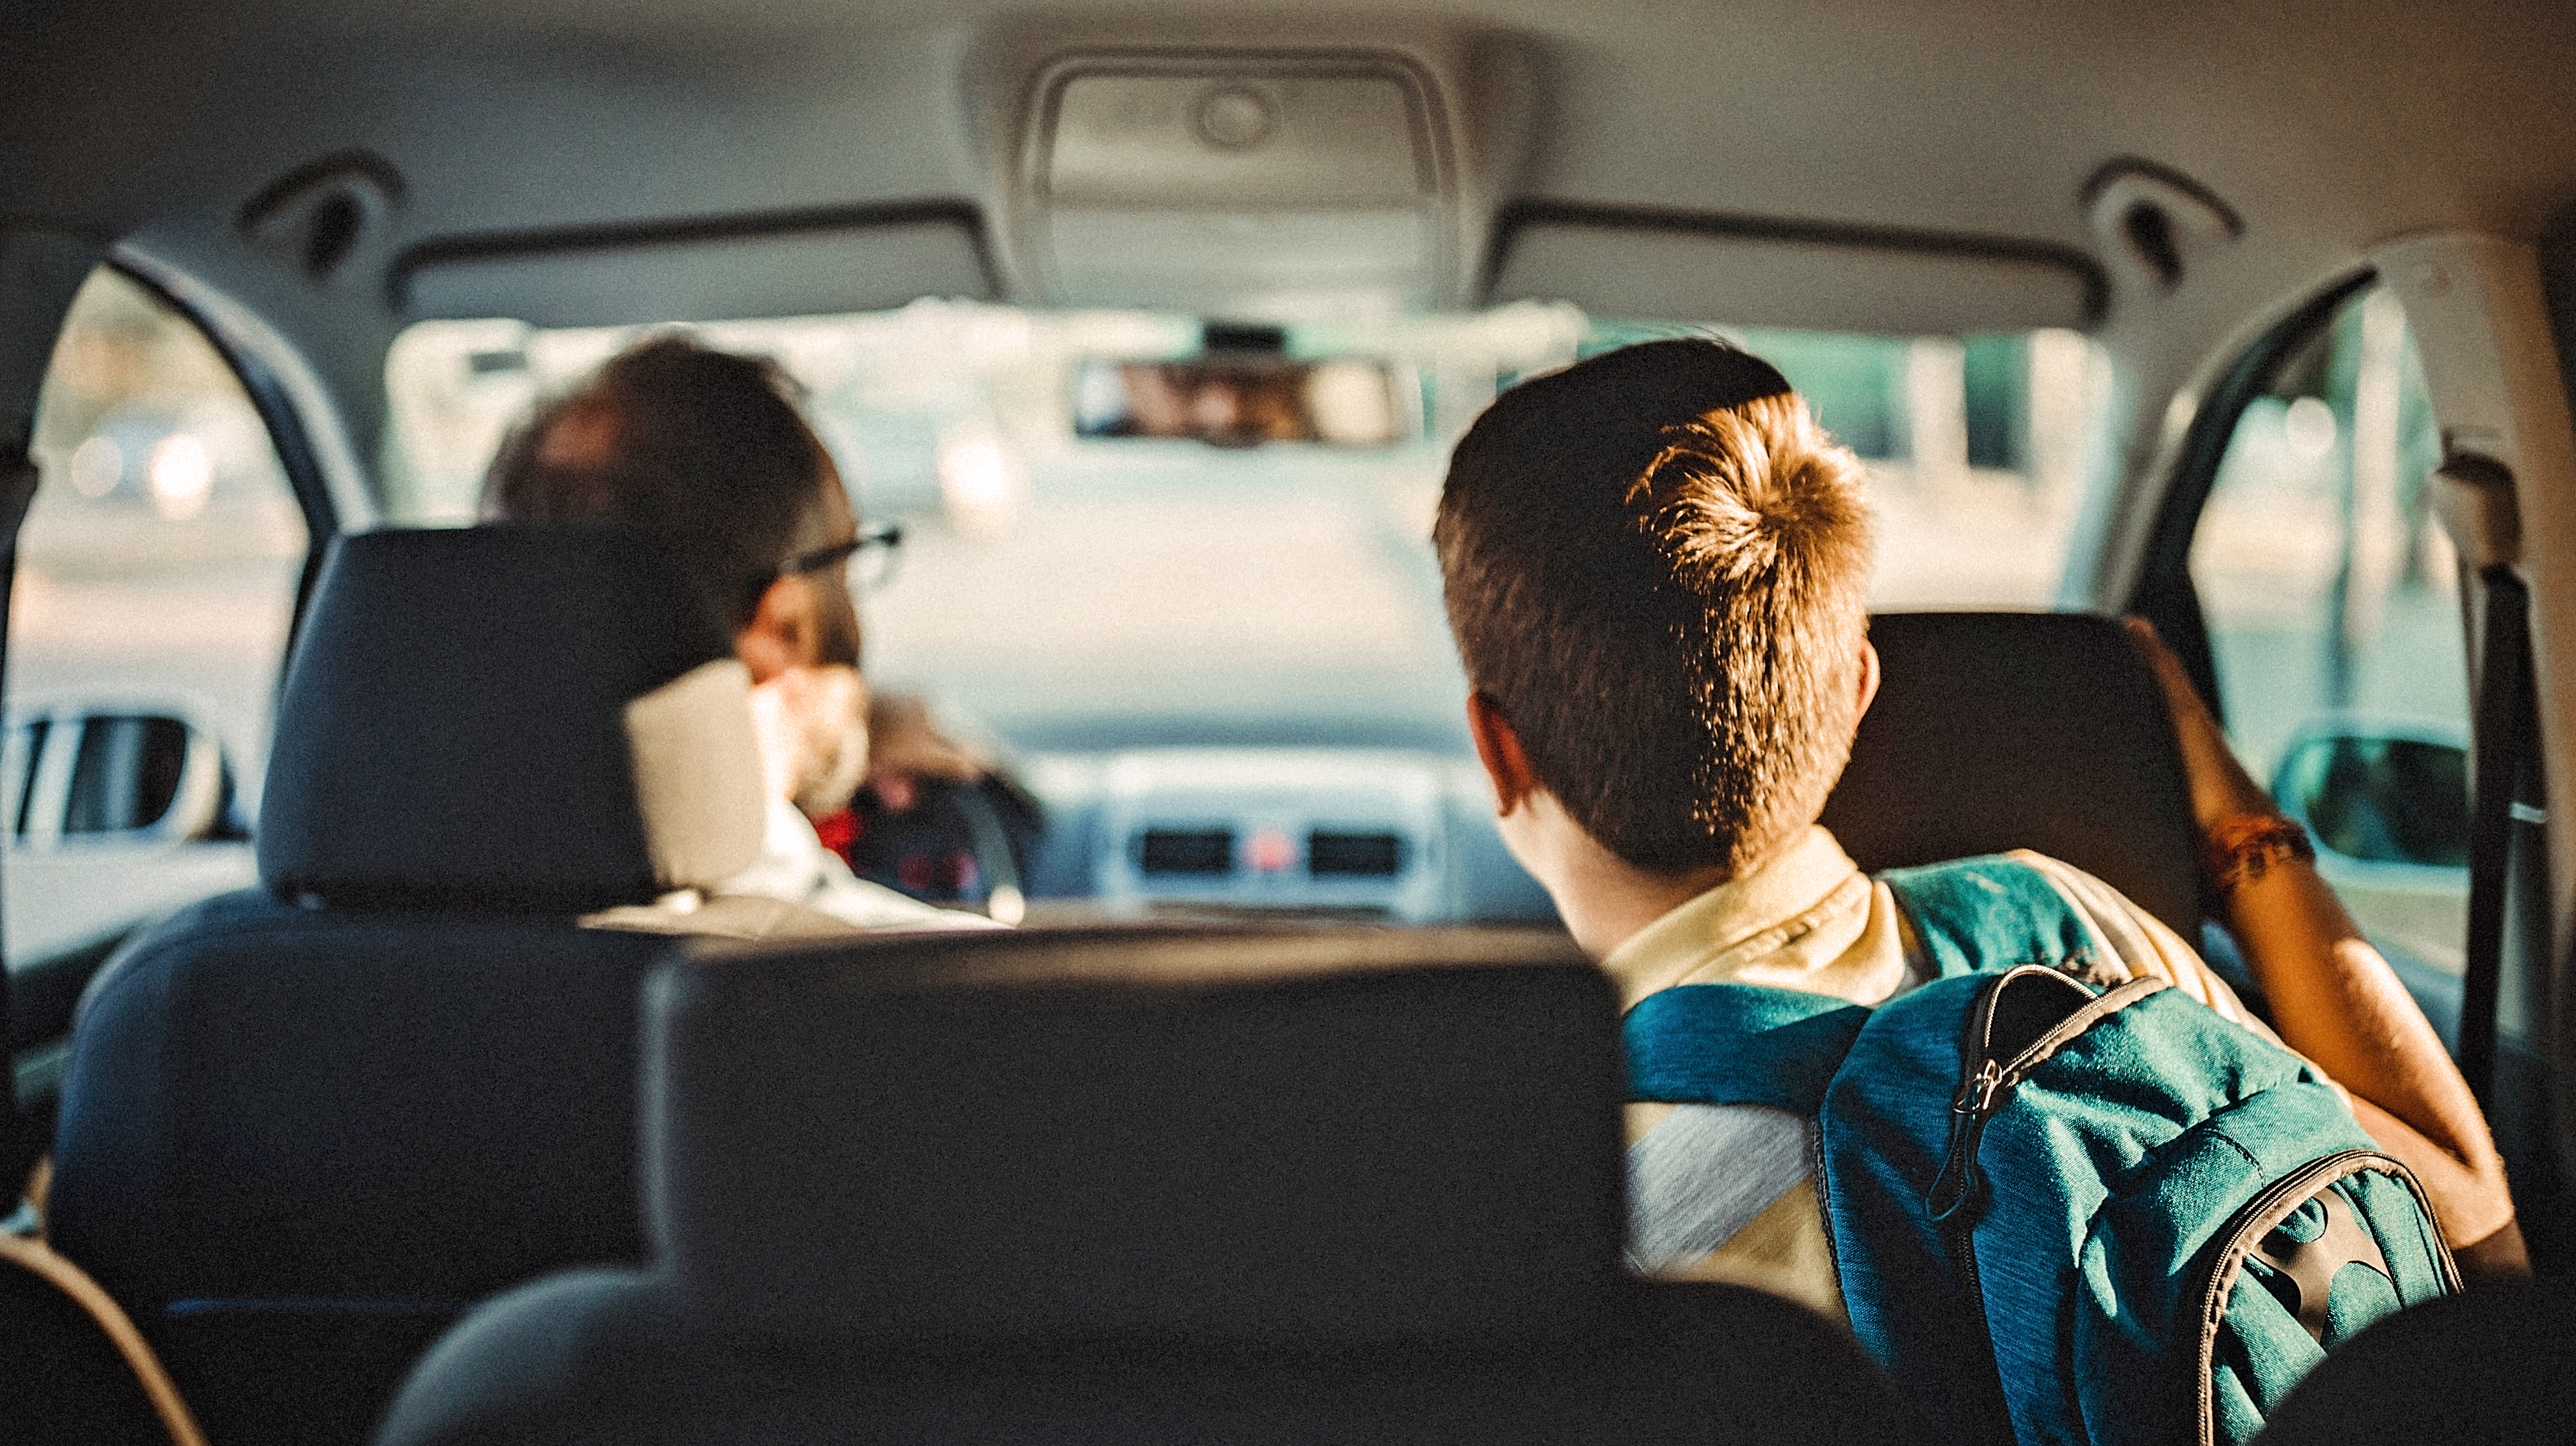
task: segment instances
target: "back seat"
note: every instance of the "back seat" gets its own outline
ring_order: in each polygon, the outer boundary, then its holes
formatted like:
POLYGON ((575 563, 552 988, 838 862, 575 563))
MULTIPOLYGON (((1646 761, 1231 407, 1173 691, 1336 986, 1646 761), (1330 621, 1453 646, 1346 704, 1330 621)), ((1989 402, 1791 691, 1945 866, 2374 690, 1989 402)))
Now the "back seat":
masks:
POLYGON ((762 806, 739 665, 658 550, 640 535, 609 529, 485 528, 350 536, 333 543, 287 674, 258 835, 262 888, 213 899, 146 929, 104 967, 82 1002, 62 1095, 50 1237, 132 1313, 218 1443, 361 1441, 415 1354, 479 1297, 563 1264, 641 1258, 634 1157, 637 988, 669 938, 581 927, 579 915, 728 876, 757 852, 762 806))
POLYGON ((380 1444, 1083 1441, 1376 1442, 1921 1440, 1921 1428, 1842 1333, 1797 1305, 1731 1286, 1639 1283, 1622 1272, 1622 1072, 1610 984, 1550 933, 1349 930, 954 935, 783 950, 700 947, 658 971, 648 992, 644 1140, 653 1264, 559 1274, 482 1306, 423 1362, 378 1434, 380 1444))

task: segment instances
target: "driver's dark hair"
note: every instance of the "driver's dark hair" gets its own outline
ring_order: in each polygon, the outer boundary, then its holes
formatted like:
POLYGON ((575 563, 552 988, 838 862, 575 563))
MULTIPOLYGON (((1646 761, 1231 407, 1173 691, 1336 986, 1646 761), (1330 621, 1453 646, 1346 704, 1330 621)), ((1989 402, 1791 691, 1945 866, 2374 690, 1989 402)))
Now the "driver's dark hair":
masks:
POLYGON ((1872 542, 1861 464, 1814 423, 1804 403, 1770 364, 1719 342, 1658 341, 1603 354, 1504 392, 1455 448, 1434 529, 1449 616, 1470 681, 1508 718, 1538 779, 1594 838, 1632 865, 1657 872, 1748 868, 1817 816, 1846 759, 1856 716, 1872 542))
POLYGON ((650 337, 610 359, 572 390, 542 403, 508 436, 487 473, 481 503, 485 520, 536 523, 620 522, 640 527, 662 538, 730 633, 750 625, 763 589, 796 548, 830 474, 822 444, 799 410, 800 388, 773 360, 712 349, 683 334, 650 337))

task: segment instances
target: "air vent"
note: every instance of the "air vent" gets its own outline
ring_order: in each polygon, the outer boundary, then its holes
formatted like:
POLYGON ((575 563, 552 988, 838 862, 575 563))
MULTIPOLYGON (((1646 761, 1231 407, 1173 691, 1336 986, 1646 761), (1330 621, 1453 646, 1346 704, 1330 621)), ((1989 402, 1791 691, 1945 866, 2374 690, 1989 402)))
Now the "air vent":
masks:
POLYGON ((1317 830, 1308 836, 1308 864, 1310 873, 1317 876, 1392 877, 1401 871, 1403 851, 1401 837, 1391 832, 1335 832, 1317 830))
POLYGON ((1146 829, 1139 834, 1138 869, 1145 875, 1177 875, 1222 876, 1232 872, 1234 836, 1229 829, 1200 830, 1146 829))

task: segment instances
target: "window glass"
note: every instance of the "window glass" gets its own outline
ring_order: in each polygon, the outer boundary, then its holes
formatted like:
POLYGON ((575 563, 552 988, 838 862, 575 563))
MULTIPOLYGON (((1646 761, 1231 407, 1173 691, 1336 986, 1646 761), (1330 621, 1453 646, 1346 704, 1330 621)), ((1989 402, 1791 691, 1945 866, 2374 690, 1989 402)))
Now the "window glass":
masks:
POLYGON ((103 267, 81 289, 63 327, 41 395, 33 449, 41 481, 20 535, 9 619, 7 701, 15 721, 0 759, 0 793, 8 801, 6 952, 12 963, 32 962, 113 933, 145 914, 254 879, 245 833, 255 810, 274 692, 307 539, 305 527, 265 428, 238 380, 189 320, 134 280, 103 267))
POLYGON ((1868 461, 1881 537, 1871 605, 1880 609, 2000 606, 2052 606, 2068 557, 2092 428, 2108 394, 2108 361, 2101 349, 2079 333, 2057 330, 1965 337, 1892 338, 1748 328, 1739 335, 1748 348, 1773 361, 1814 407, 1823 424, 1868 461))
POLYGON ((2457 974, 2465 935, 2467 677, 2456 553, 2432 512, 2427 480, 2440 458, 2440 440, 2405 317, 2393 294, 2374 288, 2354 296, 2240 416, 2194 538, 2190 569, 2208 621, 2228 728, 2242 758, 2317 834, 2323 869, 2363 927, 2394 956, 2457 974))
MULTIPOLYGON (((1118 312, 1058 312, 925 300, 895 312, 704 326, 710 344, 775 355, 799 380, 864 514, 906 528, 894 581, 865 601, 869 670, 885 684, 931 691, 1023 748, 1093 748, 1128 742, 1348 741, 1465 750, 1458 675, 1427 537, 1449 446, 1504 385, 1602 348, 1702 328, 1590 318, 1570 306, 1522 303, 1473 314, 1400 316, 1254 329, 1290 363, 1364 358, 1371 366, 1312 369, 1386 392, 1398 417, 1360 430, 1385 444, 1221 446, 1182 437, 1122 435, 1119 361, 1180 360, 1211 346, 1219 332, 1195 317, 1118 312)), ((1732 332, 1812 394, 1826 423, 1866 456, 1884 519, 1875 597, 1880 606, 2051 603, 2063 568, 2088 431, 2106 386, 2100 350, 2073 333, 1917 340, 1768 329, 1732 332)), ((470 522, 482 472, 513 419, 640 335, 634 330, 540 330, 501 320, 420 323, 398 339, 387 364, 393 427, 385 462, 394 513, 410 522, 470 522)))

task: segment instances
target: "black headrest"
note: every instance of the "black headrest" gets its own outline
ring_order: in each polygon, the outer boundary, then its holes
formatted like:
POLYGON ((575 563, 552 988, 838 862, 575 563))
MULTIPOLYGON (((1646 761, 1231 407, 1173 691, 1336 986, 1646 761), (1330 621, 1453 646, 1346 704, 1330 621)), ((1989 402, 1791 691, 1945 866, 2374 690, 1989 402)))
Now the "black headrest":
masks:
POLYGON ((1884 680, 1822 819, 1862 868, 1878 870, 2023 847, 2056 857, 2104 879, 2188 939, 2196 939, 2201 916, 2193 818, 2175 733, 2156 681, 2121 623, 2100 616, 2027 613, 1896 613, 1873 617, 1870 636, 1882 660, 1884 680))
POLYGON ((938 935, 782 953, 718 948, 665 965, 648 988, 644 1112, 648 1225, 687 1297, 722 1325, 759 1335, 908 1341, 1104 1337, 1313 1345, 1533 1332, 1597 1302, 1619 1274, 1623 1081, 1611 987, 1559 937, 1514 931, 938 935))
POLYGON ((673 884, 640 791, 629 704, 713 662, 735 669, 729 644, 657 544, 624 528, 495 526, 460 530, 382 531, 333 540, 286 673, 256 842, 262 875, 279 893, 350 905, 582 910, 650 898, 673 884))

